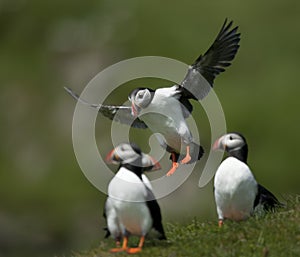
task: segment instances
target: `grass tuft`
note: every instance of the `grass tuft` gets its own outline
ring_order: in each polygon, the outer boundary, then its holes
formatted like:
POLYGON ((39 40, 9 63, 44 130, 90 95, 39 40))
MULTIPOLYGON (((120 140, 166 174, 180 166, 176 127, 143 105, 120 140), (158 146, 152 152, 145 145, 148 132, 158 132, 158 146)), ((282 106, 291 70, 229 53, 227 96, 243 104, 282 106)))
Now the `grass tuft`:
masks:
MULTIPOLYGON (((217 257, 218 256, 226 257, 231 256, 246 257, 250 256, 269 257, 277 256, 288 257, 300 256, 300 195, 286 197, 286 207, 275 213, 268 213, 263 216, 254 216, 246 221, 240 222, 236 222, 226 221, 222 228, 217 227, 217 222, 201 222, 195 218, 188 225, 174 224, 165 224, 168 241, 150 240, 146 240, 144 247, 141 253, 135 254, 135 256, 168 257, 184 257, 207 256, 217 257)), ((77 257, 95 257, 128 256, 127 252, 114 254, 108 252, 110 248, 114 248, 114 243, 112 239, 108 239, 100 242, 98 247, 87 252, 77 253, 72 256, 77 257)), ((138 238, 130 238, 130 246, 138 243, 138 238)))

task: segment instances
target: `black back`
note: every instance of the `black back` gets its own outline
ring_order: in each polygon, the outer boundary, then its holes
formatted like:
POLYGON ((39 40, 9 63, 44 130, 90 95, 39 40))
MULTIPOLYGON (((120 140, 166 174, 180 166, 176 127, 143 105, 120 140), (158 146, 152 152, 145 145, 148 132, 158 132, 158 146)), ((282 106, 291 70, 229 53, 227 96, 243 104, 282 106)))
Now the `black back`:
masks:
POLYGON ((273 211, 277 208, 283 206, 273 194, 268 190, 264 187, 262 185, 258 184, 258 192, 254 202, 254 209, 258 204, 262 205, 264 210, 267 211, 273 211))
POLYGON ((160 233, 159 239, 162 240, 163 240, 167 239, 165 235, 164 229, 162 223, 162 218, 160 208, 158 204, 152 191, 147 187, 146 186, 147 191, 148 199, 152 199, 146 202, 150 212, 153 222, 153 228, 160 233))

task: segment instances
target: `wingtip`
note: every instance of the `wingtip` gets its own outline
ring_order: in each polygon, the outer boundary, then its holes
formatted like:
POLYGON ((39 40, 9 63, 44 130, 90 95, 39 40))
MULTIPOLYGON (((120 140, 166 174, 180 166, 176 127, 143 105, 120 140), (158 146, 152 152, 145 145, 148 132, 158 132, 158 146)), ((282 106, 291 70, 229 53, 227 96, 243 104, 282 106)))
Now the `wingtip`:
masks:
POLYGON ((66 86, 63 86, 64 90, 68 92, 69 93, 73 91, 68 87, 66 86))
POLYGON ((228 21, 230 20, 226 17, 223 24, 222 29, 223 31, 223 29, 226 30, 232 26, 233 22, 233 20, 228 21))
POLYGON ((76 100, 83 102, 86 102, 84 101, 81 99, 80 99, 79 95, 74 92, 71 88, 64 86, 64 88, 67 92, 69 95, 70 95, 76 100))

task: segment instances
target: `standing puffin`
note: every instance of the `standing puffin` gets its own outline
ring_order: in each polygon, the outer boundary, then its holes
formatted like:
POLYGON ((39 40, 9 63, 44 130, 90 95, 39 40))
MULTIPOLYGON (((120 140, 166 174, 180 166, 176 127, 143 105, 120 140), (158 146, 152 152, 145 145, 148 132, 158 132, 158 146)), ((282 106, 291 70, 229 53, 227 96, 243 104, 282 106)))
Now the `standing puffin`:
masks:
POLYGON ((226 67, 230 66, 239 48, 240 33, 237 33, 238 27, 231 28, 233 23, 232 21, 228 23, 226 19, 221 29, 213 43, 204 55, 200 55, 196 60, 189 68, 186 75, 180 85, 176 85, 164 88, 159 88, 155 90, 148 88, 138 88, 132 91, 128 96, 132 106, 111 106, 94 104, 90 104, 81 99, 69 88, 65 88, 74 98, 99 110, 100 113, 109 118, 139 128, 148 128, 154 132, 161 146, 171 153, 172 167, 168 172, 167 176, 173 174, 179 166, 179 163, 184 164, 192 163, 200 159, 204 152, 203 147, 194 142, 190 129, 186 122, 193 109, 190 99, 200 100, 206 97, 213 86, 215 77, 220 73, 225 71, 226 67))
POLYGON ((228 133, 216 140, 213 146, 213 150, 222 150, 227 152, 229 156, 221 163, 216 172, 214 180, 214 192, 219 222, 219 226, 222 227, 224 219, 239 221, 247 219, 254 211, 257 208, 267 211, 273 210, 282 205, 273 194, 261 185, 257 183, 247 163, 248 148, 245 137, 239 133, 228 133))
POLYGON ((153 228, 159 233, 159 239, 166 239, 162 223, 162 219, 159 205, 155 199, 150 182, 147 177, 142 173, 145 171, 156 170, 160 169, 160 165, 152 158, 148 155, 144 154, 135 144, 128 144, 124 143, 119 145, 108 154, 106 158, 107 163, 120 164, 119 169, 117 173, 110 182, 108 188, 108 197, 105 204, 104 215, 107 221, 107 236, 111 235, 116 241, 117 247, 112 249, 111 252, 116 252, 125 251, 129 253, 136 253, 141 251, 145 238, 149 231, 153 228), (137 248, 128 248, 128 236, 135 235, 141 237, 137 248), (120 242, 123 237, 123 243, 120 248, 120 242))

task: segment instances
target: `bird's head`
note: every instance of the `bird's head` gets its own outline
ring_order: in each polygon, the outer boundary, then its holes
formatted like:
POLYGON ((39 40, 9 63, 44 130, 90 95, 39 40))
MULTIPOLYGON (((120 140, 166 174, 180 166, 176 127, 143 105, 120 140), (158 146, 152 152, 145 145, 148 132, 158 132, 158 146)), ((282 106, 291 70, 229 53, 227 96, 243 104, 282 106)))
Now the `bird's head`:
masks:
POLYGON ((106 162, 110 164, 110 163, 117 164, 124 166, 129 165, 141 168, 142 171, 152 171, 161 169, 161 167, 159 163, 153 158, 149 155, 142 152, 138 146, 132 143, 128 144, 129 143, 124 143, 119 145, 111 151, 108 154, 106 158, 106 162))
POLYGON ((136 117, 139 115, 140 110, 147 107, 150 103, 153 97, 153 90, 146 88, 137 88, 130 93, 128 98, 132 105, 132 114, 135 118, 136 117))
POLYGON ((234 152, 239 151, 244 148, 247 147, 246 139, 239 133, 229 133, 222 136, 218 139, 217 139, 213 145, 213 150, 221 150, 225 151, 230 154, 234 152))

